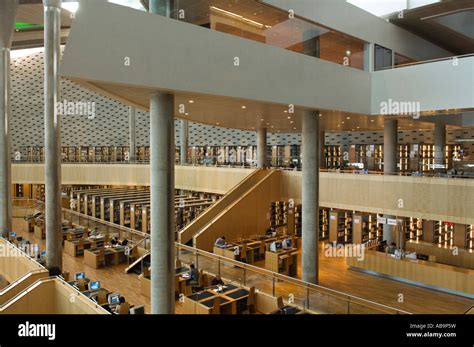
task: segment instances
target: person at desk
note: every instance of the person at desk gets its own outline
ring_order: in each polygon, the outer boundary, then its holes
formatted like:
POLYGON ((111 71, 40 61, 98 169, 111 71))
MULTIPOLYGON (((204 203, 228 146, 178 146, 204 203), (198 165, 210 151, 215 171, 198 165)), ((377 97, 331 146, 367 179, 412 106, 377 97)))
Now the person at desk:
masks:
POLYGON ((276 233, 275 229, 273 227, 269 227, 266 231, 265 234, 266 236, 270 236, 271 237, 275 235, 276 233))
POLYGON ((216 275, 215 278, 214 276, 211 282, 211 286, 224 286, 225 284, 223 280, 221 279, 220 275, 216 275))
POLYGON ((99 231, 97 227, 95 228, 92 230, 91 229, 90 236, 95 237, 99 236, 99 231))
POLYGON ((189 277, 190 281, 189 282, 190 285, 197 285, 199 282, 199 271, 196 269, 194 264, 191 264, 190 266, 189 277))
POLYGON ((121 243, 122 246, 127 246, 128 244, 128 240, 126 239, 124 239, 121 243))
POLYGON ((215 246, 221 248, 225 248, 227 244, 225 240, 225 236, 222 236, 218 238, 215 242, 215 246))
POLYGON ((113 246, 115 246, 119 244, 119 242, 118 237, 115 237, 111 239, 110 244, 113 246))
POLYGON ((120 295, 119 302, 115 307, 114 309, 114 313, 119 314, 120 312, 120 305, 124 304, 125 303, 125 299, 122 295, 121 297, 120 295))
POLYGON ((396 244, 397 243, 393 242, 388 246, 386 247, 385 252, 389 254, 394 255, 396 250, 397 250, 396 244))

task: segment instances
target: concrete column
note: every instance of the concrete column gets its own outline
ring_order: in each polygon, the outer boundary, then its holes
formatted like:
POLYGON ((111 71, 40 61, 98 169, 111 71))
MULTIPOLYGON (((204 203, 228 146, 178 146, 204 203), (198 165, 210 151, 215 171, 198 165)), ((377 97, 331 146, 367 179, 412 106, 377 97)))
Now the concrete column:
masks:
POLYGON ((188 139, 189 141, 188 134, 189 130, 188 125, 188 121, 183 119, 180 124, 181 127, 180 132, 180 139, 181 137, 180 146, 180 161, 181 165, 184 165, 188 163, 188 139))
POLYGON ((130 150, 129 157, 129 161, 134 162, 136 159, 137 148, 136 147, 136 109, 133 107, 129 107, 129 133, 130 131, 129 144, 130 150))
POLYGON ((175 314, 174 307, 175 302, 174 293, 174 164, 174 97, 168 94, 156 93, 151 96, 150 105, 150 134, 151 140, 150 144, 151 158, 150 166, 151 198, 151 298, 152 314, 175 314))
POLYGON ((308 282, 317 284, 319 279, 318 272, 318 258, 319 226, 319 142, 319 112, 311 111, 304 111, 303 115, 302 124, 303 131, 302 134, 302 280, 308 282))
POLYGON ((436 166, 434 171, 443 171, 444 169, 437 165, 443 165, 445 168, 445 157, 446 135, 446 128, 444 124, 440 123, 435 123, 434 134, 434 158, 435 158, 434 162, 436 166))
POLYGON ((257 129, 257 167, 260 168, 266 168, 267 166, 267 129, 265 128, 261 128, 257 129))
POLYGON ((61 0, 43 0, 44 8, 44 21, 45 25, 44 32, 45 49, 44 54, 45 78, 44 88, 45 104, 45 215, 47 267, 58 267, 62 270, 62 226, 61 203, 61 117, 56 110, 56 106, 59 101, 60 93, 60 79, 58 74, 60 55, 61 2, 61 0))
POLYGON ((0 214, 0 236, 7 238, 12 230, 12 193, 11 170, 11 143, 10 120, 11 113, 10 96, 11 85, 10 80, 10 51, 15 24, 16 13, 18 6, 18 0, 4 0, 0 2, 0 118, 0 214))
MULTIPOLYGON (((384 166, 384 173, 388 174, 392 174, 397 172, 397 162, 398 140, 398 121, 395 119, 385 119, 384 122, 384 166)), ((383 240, 386 240, 388 245, 389 244, 396 241, 396 227, 385 224, 383 227, 383 240)), ((385 215, 384 217, 392 219, 396 217, 389 215, 385 215)))
POLYGON ((319 134, 319 144, 318 148, 319 156, 319 167, 321 168, 325 168, 324 148, 325 146, 325 133, 324 131, 320 131, 319 134))
POLYGON ((364 71, 371 72, 375 71, 374 70, 374 44, 372 43, 365 43, 364 46, 364 71))

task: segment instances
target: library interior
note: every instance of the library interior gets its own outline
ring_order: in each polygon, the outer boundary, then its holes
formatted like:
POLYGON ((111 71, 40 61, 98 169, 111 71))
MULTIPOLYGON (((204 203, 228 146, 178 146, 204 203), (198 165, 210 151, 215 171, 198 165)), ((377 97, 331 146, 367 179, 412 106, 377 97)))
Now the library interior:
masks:
POLYGON ((474 314, 474 1, 378 1, 378 8, 360 0, 113 0, 107 1, 1 0, 0 9, 0 314, 74 314, 119 315, 140 314, 233 315, 474 314))

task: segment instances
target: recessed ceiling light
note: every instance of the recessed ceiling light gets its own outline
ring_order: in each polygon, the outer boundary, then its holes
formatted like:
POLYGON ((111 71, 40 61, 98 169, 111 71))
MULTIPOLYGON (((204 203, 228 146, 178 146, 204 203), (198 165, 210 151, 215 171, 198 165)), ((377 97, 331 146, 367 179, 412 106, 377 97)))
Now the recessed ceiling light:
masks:
POLYGON ((274 128, 274 126, 271 126, 271 128, 274 128))
POLYGON ((284 110, 284 113, 288 113, 288 111, 286 110, 284 110))
POLYGON ((348 117, 346 117, 347 120, 351 120, 350 119, 349 115, 348 117))
POLYGON ((266 125, 270 125, 270 123, 266 123, 266 125))
POLYGON ((322 114, 319 114, 319 117, 322 117, 322 114))
POLYGON ((413 124, 409 124, 409 126, 413 126, 413 124))
POLYGON ((291 119, 291 116, 286 117, 289 119, 291 119))
POLYGON ((242 107, 242 109, 246 109, 247 108, 244 104, 242 107))
POLYGON ((296 130, 296 127, 294 127, 293 130, 296 130))
POLYGON ((217 121, 216 125, 220 125, 219 121, 218 123, 217 121))
POLYGON ((264 119, 262 118, 259 120, 264 121, 264 119))
POLYGON ((342 121, 340 122, 343 124, 346 122, 342 121))
POLYGON ((290 121, 290 124, 293 124, 294 122, 295 121, 290 121))
POLYGON ((192 103, 190 104, 194 103, 194 100, 189 100, 189 103, 192 103))
POLYGON ((374 122, 373 118, 372 120, 371 118, 371 122, 374 122))
POLYGON ((190 115, 188 114, 190 113, 185 113, 186 116, 190 115))

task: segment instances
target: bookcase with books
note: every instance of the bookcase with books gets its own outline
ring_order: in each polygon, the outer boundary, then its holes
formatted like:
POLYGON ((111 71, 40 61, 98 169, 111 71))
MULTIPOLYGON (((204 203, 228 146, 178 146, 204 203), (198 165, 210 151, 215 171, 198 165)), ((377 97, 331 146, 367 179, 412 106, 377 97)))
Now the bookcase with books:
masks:
POLYGON ((423 236, 423 228, 422 219, 418 218, 408 217, 410 218, 405 218, 405 237, 406 241, 418 241, 422 240, 423 236))
POLYGON ((271 203, 270 214, 270 226, 274 228, 282 227, 287 225, 287 203, 284 201, 276 201, 271 203))
POLYGON ((353 229, 352 220, 352 212, 348 211, 338 211, 334 210, 329 213, 330 220, 329 221, 329 242, 335 242, 338 244, 344 244, 352 242, 352 227, 353 229))
POLYGON ((329 146, 325 146, 324 155, 325 155, 326 167, 328 169, 337 169, 342 163, 342 154, 341 147, 337 145, 327 145, 329 146))

